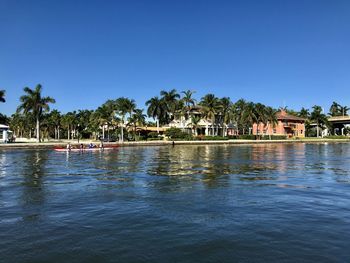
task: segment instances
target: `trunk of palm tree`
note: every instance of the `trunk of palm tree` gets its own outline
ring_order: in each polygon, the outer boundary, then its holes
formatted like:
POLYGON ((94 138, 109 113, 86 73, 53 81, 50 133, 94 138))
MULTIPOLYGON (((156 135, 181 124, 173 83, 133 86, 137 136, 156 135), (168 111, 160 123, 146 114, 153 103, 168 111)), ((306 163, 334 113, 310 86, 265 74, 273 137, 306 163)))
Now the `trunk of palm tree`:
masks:
POLYGON ((68 124, 68 126, 67 139, 70 140, 70 128, 68 124))
POLYGON ((60 126, 58 126, 57 131, 57 139, 60 140, 60 126))
POLYGON ((105 128, 103 123, 102 128, 102 136, 104 140, 105 137, 105 128))
POLYGON ((317 128, 316 126, 317 134, 317 138, 319 138, 319 124, 317 122, 317 128))
POLYGON ((157 127, 157 132, 159 135, 159 119, 158 117, 156 121, 157 127))
POLYGON ((39 142, 40 142, 40 126, 39 117, 37 117, 36 120, 36 141, 39 142))
POLYGON ((121 142, 125 141, 124 140, 123 125, 124 127, 124 116, 122 116, 121 131, 121 142))

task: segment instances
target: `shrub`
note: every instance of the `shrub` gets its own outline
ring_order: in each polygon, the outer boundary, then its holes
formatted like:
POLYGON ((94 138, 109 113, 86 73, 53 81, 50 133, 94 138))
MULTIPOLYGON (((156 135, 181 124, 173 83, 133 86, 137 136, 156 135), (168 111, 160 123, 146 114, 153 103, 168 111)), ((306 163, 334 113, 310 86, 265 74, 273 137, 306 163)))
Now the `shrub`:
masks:
POLYGON ((181 129, 173 127, 165 131, 165 135, 171 139, 177 139, 188 140, 192 140, 192 135, 182 131, 181 129))
MULTIPOLYGON (((287 136, 285 135, 271 135, 271 140, 283 140, 287 139, 287 136)), ((261 139, 265 140, 269 140, 270 139, 269 135, 263 135, 261 139)))
POLYGON ((156 132, 149 132, 147 135, 148 140, 150 138, 158 138, 158 135, 160 135, 156 132))
POLYGON ((230 139, 228 137, 216 136, 197 136, 196 139, 199 140, 226 140, 230 139))

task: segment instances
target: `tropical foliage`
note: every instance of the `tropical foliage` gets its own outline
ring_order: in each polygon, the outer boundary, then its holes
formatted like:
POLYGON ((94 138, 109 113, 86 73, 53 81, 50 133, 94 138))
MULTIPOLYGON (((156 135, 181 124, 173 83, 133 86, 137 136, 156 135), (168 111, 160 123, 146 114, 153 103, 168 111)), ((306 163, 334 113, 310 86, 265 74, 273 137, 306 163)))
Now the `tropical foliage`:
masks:
MULTIPOLYGON (((24 87, 24 95, 20 97, 20 104, 16 113, 9 117, 1 114, 1 122, 5 124, 9 123, 17 137, 35 137, 38 141, 49 138, 58 140, 65 139, 71 140, 82 138, 100 139, 108 141, 118 140, 122 141, 143 138, 159 137, 160 126, 170 126, 174 122, 181 120, 183 129, 172 129, 166 133, 170 138, 179 139, 204 138, 203 124, 210 132, 208 138, 230 138, 239 136, 243 138, 276 138, 271 134, 262 133, 252 136, 252 128, 254 123, 259 123, 263 125, 265 130, 271 131, 277 124, 276 114, 279 110, 263 104, 240 99, 234 102, 228 97, 217 97, 213 92, 203 96, 197 101, 194 97, 195 91, 187 90, 180 92, 174 89, 168 91, 162 90, 158 96, 151 97, 145 104, 146 110, 138 108, 134 100, 124 97, 108 100, 94 110, 84 109, 62 113, 56 109, 50 111, 49 105, 56 102, 53 98, 42 96, 42 86, 38 85, 33 89, 24 87), (156 134, 150 133, 148 137, 141 133, 140 127, 156 127, 156 134), (234 130, 234 135, 227 132, 234 130)), ((330 127, 327 118, 320 106, 315 105, 311 110, 304 108, 296 111, 285 108, 288 113, 306 119, 306 134, 320 136, 320 128, 330 127)), ((349 108, 333 102, 329 111, 329 116, 342 116, 348 114, 349 108)), ((4 102, 5 91, 0 90, 0 101, 4 102)))

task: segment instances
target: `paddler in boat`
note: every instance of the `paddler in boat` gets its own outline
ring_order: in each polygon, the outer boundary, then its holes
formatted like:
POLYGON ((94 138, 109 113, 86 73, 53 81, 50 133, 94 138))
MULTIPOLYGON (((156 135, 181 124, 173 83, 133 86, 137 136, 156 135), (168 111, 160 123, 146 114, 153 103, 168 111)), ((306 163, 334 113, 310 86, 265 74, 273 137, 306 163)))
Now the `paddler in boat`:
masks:
POLYGON ((66 147, 66 148, 69 152, 71 149, 71 145, 69 141, 66 147))
POLYGON ((103 141, 101 139, 99 146, 100 149, 104 149, 103 141))

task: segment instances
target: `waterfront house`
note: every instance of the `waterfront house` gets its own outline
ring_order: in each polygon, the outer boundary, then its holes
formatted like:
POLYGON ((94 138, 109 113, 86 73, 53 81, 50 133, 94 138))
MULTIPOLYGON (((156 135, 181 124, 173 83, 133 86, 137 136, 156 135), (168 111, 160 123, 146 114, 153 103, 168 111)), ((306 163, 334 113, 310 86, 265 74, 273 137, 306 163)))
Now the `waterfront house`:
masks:
POLYGON ((196 136, 200 135, 211 136, 218 136, 227 135, 232 128, 232 127, 223 123, 221 119, 222 119, 220 114, 216 114, 214 119, 212 120, 203 117, 200 105, 195 105, 197 106, 193 107, 187 112, 178 116, 168 124, 167 128, 176 127, 174 128, 179 128, 188 133, 196 136), (197 118, 199 122, 195 123, 193 122, 193 118, 197 118))
POLYGON ((305 119, 289 114, 285 110, 280 110, 276 115, 277 122, 275 125, 259 123, 259 124, 255 123, 253 124, 252 131, 253 135, 271 135, 286 136, 287 138, 298 137, 305 137, 305 119))
POLYGON ((12 132, 10 131, 9 130, 9 126, 1 124, 0 125, 0 143, 7 143, 9 140, 9 134, 12 132))

